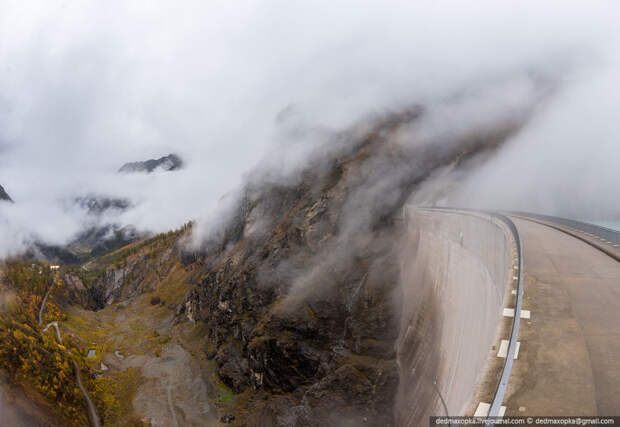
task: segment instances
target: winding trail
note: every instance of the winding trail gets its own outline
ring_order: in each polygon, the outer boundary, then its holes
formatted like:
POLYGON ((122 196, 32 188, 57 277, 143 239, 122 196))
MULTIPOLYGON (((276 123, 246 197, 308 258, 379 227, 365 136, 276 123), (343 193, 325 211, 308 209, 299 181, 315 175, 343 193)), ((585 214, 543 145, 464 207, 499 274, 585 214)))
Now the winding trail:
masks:
MULTIPOLYGON (((97 414, 95 406, 88 394, 84 386, 81 378, 79 366, 70 350, 64 350, 70 356, 73 363, 76 375, 76 380, 79 388, 87 404, 89 414, 93 427, 101 427, 101 423, 97 414)), ((39 312, 39 324, 42 324, 42 314, 49 295, 56 282, 55 278, 53 283, 48 290, 42 302, 39 312)), ((41 331, 45 334, 51 325, 55 328, 58 342, 62 345, 62 339, 57 321, 52 321, 41 331)))
POLYGON ((83 385, 80 374, 80 370, 78 365, 75 359, 72 359, 74 366, 76 374, 76 379, 79 388, 87 402, 90 417, 94 427, 100 427, 101 425, 100 421, 96 412, 95 406, 87 393, 86 389, 83 385))
POLYGON ((38 315, 38 320, 40 326, 42 323, 42 315, 45 305, 50 294, 56 282, 56 278, 54 278, 54 280, 47 291, 41 304, 41 306, 38 315))
POLYGON ((57 338, 60 344, 62 344, 62 340, 59 329, 57 320, 52 322, 50 322, 42 331, 42 332, 46 333, 50 326, 54 326, 56 330, 57 338))
MULTIPOLYGON (((84 386, 81 378, 79 366, 73 355, 70 350, 65 350, 68 355, 70 355, 73 363, 76 375, 76 379, 79 388, 81 392, 87 403, 90 418, 94 427, 102 427, 94 405, 87 392, 84 386)), ((45 333, 51 325, 55 328, 58 341, 62 346, 62 339, 60 333, 59 327, 57 321, 52 321, 41 331, 45 333)))

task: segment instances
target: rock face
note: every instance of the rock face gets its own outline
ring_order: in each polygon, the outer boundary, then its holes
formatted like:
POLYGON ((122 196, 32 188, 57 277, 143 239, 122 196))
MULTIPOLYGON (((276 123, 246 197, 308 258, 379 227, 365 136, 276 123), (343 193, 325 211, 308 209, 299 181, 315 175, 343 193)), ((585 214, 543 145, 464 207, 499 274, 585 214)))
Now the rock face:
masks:
POLYGON ((124 301, 136 296, 152 291, 161 280, 168 274, 170 266, 165 262, 174 255, 178 258, 178 252, 171 248, 154 257, 146 254, 138 253, 116 264, 109 266, 92 284, 90 291, 96 309, 102 308, 113 303, 124 301))
POLYGON ((12 203, 13 201, 11 198, 2 186, 0 184, 0 201, 7 201, 12 203))
POLYGON ((156 159, 152 159, 144 161, 132 162, 124 164, 118 171, 122 173, 150 173, 157 169, 161 169, 165 171, 173 171, 182 168, 183 162, 179 156, 175 154, 169 154, 169 155, 156 159))
POLYGON ((254 174, 224 226, 205 237, 200 251, 180 251, 187 229, 166 244, 165 252, 144 252, 143 243, 135 244, 129 257, 108 254, 109 261, 89 289, 98 308, 150 292, 159 284, 174 281, 165 267, 170 259, 187 272, 183 279, 187 287, 174 305, 175 323, 192 322, 200 333, 200 352, 216 372, 211 386, 220 393, 216 403, 221 421, 238 426, 358 426, 390 426, 395 424, 394 407, 399 380, 395 345, 399 334, 402 306, 398 258, 401 208, 411 193, 435 170, 502 143, 514 128, 510 126, 491 132, 475 133, 437 148, 431 145, 402 143, 408 129, 423 112, 414 109, 380 119, 373 125, 334 136, 327 149, 312 156, 306 169, 286 178, 273 179, 267 174, 254 174))
MULTIPOLYGON (((317 158, 313 167, 303 172, 300 180, 292 185, 264 182, 258 177, 247 188, 235 216, 219 239, 213 239, 205 245, 204 277, 187 300, 194 317, 208 326, 213 352, 206 354, 217 363, 219 378, 236 393, 254 390, 244 408, 230 408, 238 425, 335 425, 342 423, 388 426, 393 424, 392 408, 398 380, 394 343, 399 331, 398 272, 392 251, 395 226, 392 217, 405 199, 383 195, 405 192, 410 180, 392 176, 384 193, 376 185, 384 176, 386 156, 391 149, 385 137, 371 140, 349 140, 335 153, 317 158)), ((404 165, 395 155, 389 162, 394 171, 404 165)), ((396 128, 388 121, 381 126, 386 135, 396 128)), ((401 120, 412 120, 416 114, 412 113, 401 120)))
POLYGON ((69 273, 65 273, 62 278, 66 286, 64 290, 64 295, 70 305, 77 305, 89 309, 93 309, 97 308, 97 304, 93 298, 92 294, 84 284, 81 278, 75 274, 69 273))
POLYGON ((431 147, 402 144, 402 129, 415 121, 422 112, 416 109, 382 119, 372 128, 339 135, 326 152, 315 156, 308 168, 290 179, 275 181, 260 175, 253 176, 227 226, 207 240, 201 253, 186 254, 185 263, 202 265, 203 274, 182 308, 191 320, 207 324, 209 346, 205 355, 216 363, 220 379, 235 392, 249 397, 225 409, 236 416, 231 422, 240 425, 364 425, 385 426, 394 425, 393 409, 399 375, 395 357, 395 341, 399 332, 401 290, 398 284, 399 269, 394 251, 398 249, 399 223, 397 219, 404 203, 416 186, 438 168, 503 141, 512 128, 453 142, 452 149, 435 150, 431 147))

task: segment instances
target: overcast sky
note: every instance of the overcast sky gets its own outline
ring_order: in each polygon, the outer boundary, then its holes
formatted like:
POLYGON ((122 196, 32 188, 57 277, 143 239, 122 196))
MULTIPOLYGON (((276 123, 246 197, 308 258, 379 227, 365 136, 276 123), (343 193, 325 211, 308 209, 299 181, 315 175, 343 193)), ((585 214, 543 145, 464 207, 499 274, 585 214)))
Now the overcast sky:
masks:
MULTIPOLYGON (((605 217, 618 216, 620 166, 620 43, 616 24, 620 9, 613 1, 519 1, 326 1, 85 1, 81 2, 0 0, 0 183, 17 203, 0 205, 0 256, 16 250, 33 235, 53 243, 63 243, 79 230, 85 218, 79 212, 67 211, 67 199, 88 193, 130 197, 137 205, 120 219, 143 230, 163 231, 195 218, 207 218, 221 196, 239 187, 243 174, 268 158, 273 168, 282 167, 282 152, 303 153, 322 133, 296 139, 286 125, 329 131, 343 129, 371 113, 397 109, 413 104, 440 105, 443 100, 473 88, 489 87, 494 99, 466 112, 472 121, 492 113, 501 115, 504 97, 511 109, 515 98, 538 109, 529 125, 492 159, 463 180, 454 201, 488 207, 529 209, 559 214, 605 217), (181 172, 128 176, 114 173, 125 162, 163 156, 171 152, 179 153, 188 164, 181 172), (541 77, 553 90, 546 100, 526 81, 541 77)), ((459 130, 462 126, 436 107, 431 127, 459 130)))

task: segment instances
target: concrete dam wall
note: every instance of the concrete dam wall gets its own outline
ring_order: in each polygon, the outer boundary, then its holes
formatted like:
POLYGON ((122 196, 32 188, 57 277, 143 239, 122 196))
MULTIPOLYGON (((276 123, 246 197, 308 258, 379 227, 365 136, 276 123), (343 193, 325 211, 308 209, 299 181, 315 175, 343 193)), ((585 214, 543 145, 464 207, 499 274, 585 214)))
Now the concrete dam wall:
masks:
POLYGON ((428 416, 448 414, 452 416, 470 414, 475 410, 474 399, 485 375, 499 379, 498 374, 489 374, 488 367, 497 361, 495 345, 500 331, 499 327, 505 300, 511 295, 512 268, 516 250, 512 233, 501 220, 490 215, 463 211, 408 208, 405 215, 406 233, 400 258, 404 301, 400 336, 397 344, 400 378, 396 415, 399 426, 428 425, 428 416))

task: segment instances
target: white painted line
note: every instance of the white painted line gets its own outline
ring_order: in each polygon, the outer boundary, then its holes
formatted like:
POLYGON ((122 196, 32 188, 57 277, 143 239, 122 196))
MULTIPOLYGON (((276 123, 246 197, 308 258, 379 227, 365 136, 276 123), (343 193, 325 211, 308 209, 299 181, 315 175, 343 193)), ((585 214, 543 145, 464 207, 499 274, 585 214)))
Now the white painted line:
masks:
POLYGON ((513 280, 518 280, 518 276, 513 276, 513 280))
POLYGON ((512 290, 511 293, 512 295, 516 295, 517 293, 517 291, 516 290, 512 290))
MULTIPOLYGON (((504 308, 503 311, 503 316, 508 317, 514 317, 514 309, 512 308, 504 308)), ((530 319, 532 313, 528 310, 521 310, 520 316, 521 318, 530 319)))
MULTIPOLYGON (((500 347, 498 353, 497 352, 497 357, 506 358, 507 354, 509 341, 507 340, 501 340, 500 347)), ((517 359, 520 346, 520 342, 518 341, 517 340, 516 347, 514 357, 514 359, 517 359)))
POLYGON ((490 408, 490 403, 480 402, 474 414, 474 417, 483 417, 488 415, 490 408))
POLYGON ((474 417, 484 417, 488 415, 490 408, 490 403, 480 402, 474 414, 474 417))
POLYGON ((505 358, 507 355, 508 345, 509 341, 507 340, 501 340, 501 341, 498 353, 497 352, 497 357, 505 358))
POLYGON ((512 267, 514 268, 512 269, 518 270, 518 266, 516 265, 512 267))
MULTIPOLYGON (((484 417, 488 416, 490 409, 491 404, 483 402, 480 402, 475 412, 474 417, 484 417)), ((499 417, 503 417, 506 411, 506 407, 505 406, 501 406, 499 412, 499 417)))

